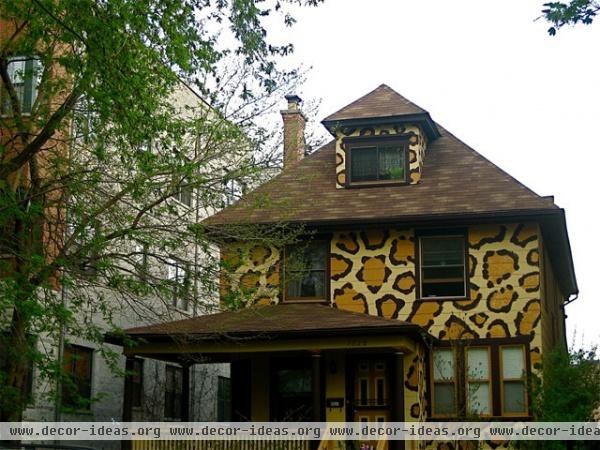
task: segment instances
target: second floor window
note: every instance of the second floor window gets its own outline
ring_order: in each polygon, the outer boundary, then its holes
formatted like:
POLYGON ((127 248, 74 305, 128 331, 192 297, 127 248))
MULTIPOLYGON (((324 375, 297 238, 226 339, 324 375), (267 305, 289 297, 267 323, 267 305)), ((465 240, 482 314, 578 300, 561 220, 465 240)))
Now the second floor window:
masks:
POLYGON ((172 306, 185 311, 188 309, 189 304, 189 300, 188 296, 189 292, 189 285, 188 268, 186 264, 179 260, 171 258, 167 263, 167 279, 172 287, 172 306))
POLYGON ((184 179, 181 184, 177 193, 173 196, 177 201, 186 206, 190 207, 192 206, 193 192, 193 188, 189 184, 189 179, 184 179))
POLYGON ((467 296, 466 277, 465 238, 461 235, 448 235, 444 236, 423 236, 419 237, 420 255, 420 298, 461 298, 467 296))
POLYGON ((328 243, 321 241, 315 241, 286 248, 285 269, 285 300, 327 300, 327 271, 328 243))
MULTIPOLYGON (((9 60, 7 67, 8 75, 19 101, 20 108, 22 114, 30 114, 37 95, 40 71, 40 63, 38 59, 29 57, 14 57, 9 60)), ((5 87, 2 91, 1 111, 3 115, 8 115, 12 114, 12 109, 11 102, 5 87)))

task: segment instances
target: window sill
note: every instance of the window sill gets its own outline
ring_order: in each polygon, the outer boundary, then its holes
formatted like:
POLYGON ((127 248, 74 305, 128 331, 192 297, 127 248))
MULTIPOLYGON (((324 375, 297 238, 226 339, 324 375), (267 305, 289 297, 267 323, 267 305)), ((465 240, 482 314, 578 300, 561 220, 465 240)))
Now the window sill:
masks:
POLYGON ((435 416, 427 418, 427 421, 432 422, 440 422, 461 421, 465 421, 474 422, 478 420, 487 422, 490 421, 532 421, 533 417, 530 415, 520 415, 502 416, 487 415, 483 416, 471 416, 467 417, 449 416, 435 416))
POLYGON ((345 188, 359 188, 376 187, 380 187, 402 185, 406 185, 411 184, 405 180, 380 180, 378 181, 372 181, 354 182, 350 181, 346 184, 345 188))
POLYGON ((459 297, 433 297, 417 298, 417 301, 423 302, 434 301, 468 301, 472 299, 469 297, 461 296, 457 296, 459 297))
POLYGON ((329 304, 329 300, 325 299, 309 299, 295 298, 293 299, 282 299, 282 303, 306 303, 325 304, 329 304))

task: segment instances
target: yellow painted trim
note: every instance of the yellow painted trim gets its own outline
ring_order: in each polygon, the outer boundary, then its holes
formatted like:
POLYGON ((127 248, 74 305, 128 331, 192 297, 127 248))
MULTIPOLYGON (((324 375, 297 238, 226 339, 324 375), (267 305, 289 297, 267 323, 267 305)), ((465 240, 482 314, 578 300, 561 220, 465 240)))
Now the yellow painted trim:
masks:
POLYGON ((141 344, 133 348, 124 349, 124 355, 181 354, 199 353, 208 354, 230 354, 265 352, 294 351, 312 351, 336 349, 363 349, 387 347, 399 351, 410 353, 415 352, 415 341, 403 336, 353 336, 349 337, 337 337, 314 339, 289 339, 266 341, 254 341, 250 340, 242 343, 220 342, 198 344, 194 343, 188 344, 180 342, 170 343, 155 343, 141 344))

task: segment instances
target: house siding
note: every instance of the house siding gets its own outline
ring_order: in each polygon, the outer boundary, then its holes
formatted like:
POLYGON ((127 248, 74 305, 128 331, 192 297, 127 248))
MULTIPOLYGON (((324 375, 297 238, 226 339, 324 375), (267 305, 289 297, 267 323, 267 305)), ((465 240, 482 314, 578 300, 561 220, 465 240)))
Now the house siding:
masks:
MULTIPOLYGON (((330 237, 330 304, 340 309, 407 321, 417 324, 434 336, 443 340, 528 337, 532 365, 540 361, 542 350, 550 345, 549 341, 542 344, 542 294, 540 268, 541 241, 539 227, 534 223, 513 223, 493 225, 475 225, 466 228, 469 298, 465 300, 432 300, 422 301, 417 299, 418 267, 417 259, 416 230, 411 228, 350 230, 336 231, 330 237)), ((281 254, 276 248, 250 244, 232 244, 221 251, 225 269, 222 279, 222 293, 224 301, 240 286, 244 296, 235 300, 259 304, 274 304, 281 300, 279 283, 281 254)), ((406 354, 404 360, 405 420, 423 421, 427 419, 427 351, 423 344, 416 344, 413 352, 406 354)), ((339 373, 334 383, 327 383, 327 396, 337 397, 345 384, 345 378, 339 373)), ((345 416, 345 409, 327 413, 327 420, 338 420, 345 416)), ((556 292, 555 281, 548 282, 554 286, 545 287, 547 292, 556 292)), ((554 298, 548 306, 549 311, 556 309, 554 298)), ((552 313, 548 312, 544 322, 554 319, 552 313)), ((550 272, 548 280, 555 280, 550 272)), ((344 366, 338 360, 338 367, 344 366)))

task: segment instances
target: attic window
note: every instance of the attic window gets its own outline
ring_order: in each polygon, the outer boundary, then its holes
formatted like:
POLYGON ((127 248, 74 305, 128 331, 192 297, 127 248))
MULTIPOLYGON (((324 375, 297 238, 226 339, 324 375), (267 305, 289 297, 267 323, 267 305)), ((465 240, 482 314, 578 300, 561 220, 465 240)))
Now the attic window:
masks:
POLYGON ((347 154, 347 170, 350 185, 358 185, 388 183, 406 183, 407 179, 408 166, 406 142, 396 138, 391 140, 383 137, 371 138, 354 138, 346 142, 347 154))

